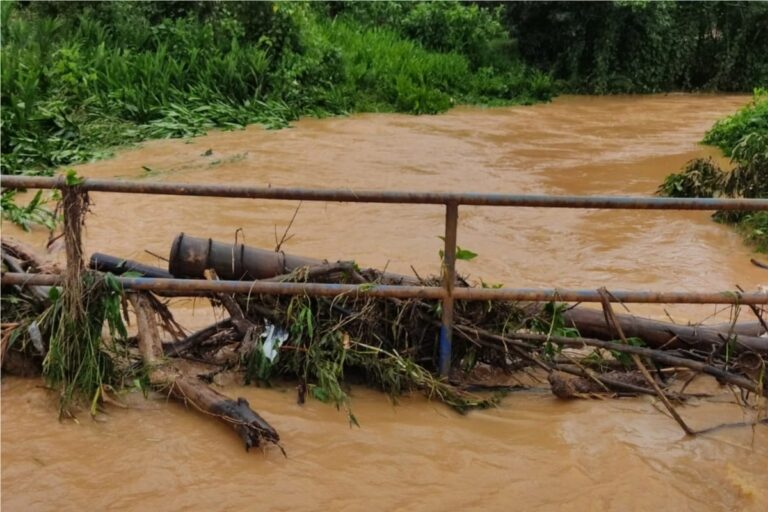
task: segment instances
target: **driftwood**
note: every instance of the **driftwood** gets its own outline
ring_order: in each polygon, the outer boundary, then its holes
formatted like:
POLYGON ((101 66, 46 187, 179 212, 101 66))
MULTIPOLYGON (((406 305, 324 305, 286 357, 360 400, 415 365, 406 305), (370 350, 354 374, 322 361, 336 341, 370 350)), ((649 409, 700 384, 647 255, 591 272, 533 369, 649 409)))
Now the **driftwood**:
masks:
MULTIPOLYGON (((541 303, 495 302, 491 308, 481 301, 461 301, 457 306, 454 329, 456 342, 451 380, 447 381, 435 377, 435 342, 440 326, 432 304, 423 300, 345 296, 332 299, 263 295, 241 296, 201 293, 226 309, 230 317, 189 335, 173 322, 172 314, 148 292, 131 292, 127 295, 136 313, 139 349, 152 386, 231 426, 241 437, 247 449, 269 442, 279 445, 279 434, 241 398, 233 400, 206 385, 211 376, 192 375, 177 357, 245 371, 246 380, 269 379, 271 375, 296 375, 302 398, 310 385, 320 399, 333 390, 336 404, 348 410, 349 400, 344 391, 343 372, 359 376, 379 387, 396 394, 406 389, 421 389, 460 410, 487 406, 494 401, 465 394, 459 367, 485 364, 507 373, 537 367, 547 373, 553 394, 560 397, 657 395, 688 433, 693 433, 677 414, 670 401, 682 402, 691 395, 664 389, 669 378, 654 379, 646 365, 648 360, 656 362, 657 375, 675 375, 678 368, 687 368, 764 397, 767 391, 761 377, 768 352, 768 338, 760 338, 767 328, 761 321, 703 326, 681 325, 616 313, 606 303, 603 311, 576 306, 562 312, 566 327, 576 327, 582 337, 575 338, 526 332, 554 322, 541 303), (571 351, 556 352, 552 344, 571 347, 596 347, 630 356, 582 358, 571 351), (260 335, 274 326, 293 333, 268 352, 258 351, 260 335), (159 329, 174 327, 174 342, 162 343, 159 329), (641 338, 648 347, 631 346, 631 338, 641 338), (626 371, 627 359, 631 359, 639 371, 626 371)), ((256 268, 262 280, 284 282, 338 282, 367 284, 383 282, 433 284, 440 279, 408 278, 371 269, 361 270, 351 261, 330 262, 317 260, 309 266, 286 265, 283 254, 268 274, 256 268)), ((119 274, 131 270, 156 279, 172 276, 166 270, 98 253, 91 258, 91 267, 119 274)), ((38 271, 44 264, 19 262, 17 253, 6 253, 4 243, 4 258, 13 271, 38 271)), ((228 246, 221 250, 221 267, 226 267, 228 246)), ((199 277, 218 278, 210 268, 199 277)), ((459 278, 456 286, 469 286, 459 278)), ((758 319, 764 313, 754 308, 758 319)))
POLYGON ((582 395, 602 395, 614 388, 622 390, 633 396, 640 393, 656 395, 655 391, 644 386, 645 380, 639 374, 623 372, 614 372, 598 375, 592 374, 588 375, 577 367, 573 368, 559 366, 549 373, 548 378, 552 393, 559 398, 564 399, 576 398, 582 395))
POLYGON ((26 267, 25 271, 40 273, 49 273, 60 274, 63 270, 55 263, 39 256, 36 251, 26 244, 11 237, 4 237, 2 240, 2 251, 12 256, 22 262, 26 267))
POLYGON ((246 450, 259 446, 264 441, 279 445, 279 435, 271 425, 252 409, 244 398, 233 400, 219 393, 197 378, 183 375, 181 371, 164 359, 163 348, 151 303, 144 293, 134 293, 129 295, 129 299, 136 313, 139 336, 139 349, 145 364, 149 371, 150 382, 153 386, 194 407, 204 413, 212 415, 234 428, 244 442, 246 450))
MULTIPOLYGON (((688 326, 654 320, 627 314, 616 314, 617 321, 627 337, 636 337, 642 339, 649 347, 666 349, 721 346, 729 340, 733 341, 735 347, 749 350, 768 355, 768 338, 759 338, 767 331, 760 322, 741 322, 733 324, 699 325, 688 326)), ((296 281, 298 276, 303 280, 312 280, 321 277, 332 280, 342 274, 356 282, 365 282, 363 271, 358 272, 353 262, 343 261, 332 263, 318 261, 317 264, 305 267, 294 267, 290 273, 274 275, 262 279, 266 281, 296 281)), ((580 307, 566 309, 563 315, 566 326, 577 328, 582 336, 610 341, 617 338, 615 330, 608 326, 601 310, 580 307)), ((138 272, 148 277, 173 277, 166 270, 133 261, 95 252, 90 259, 90 268, 121 274, 129 270, 138 272)), ((233 308, 232 301, 218 296, 231 315, 233 308)), ((540 310, 541 304, 531 304, 528 309, 540 310)), ((239 330, 244 328, 241 318, 235 318, 236 323, 241 324, 239 330)), ((404 281, 405 276, 386 274, 404 281)), ((411 277, 407 283, 412 284, 411 277)))
MULTIPOLYGON (((766 390, 759 387, 758 382, 711 365, 694 360, 670 354, 660 350, 653 349, 589 338, 577 337, 568 337, 530 333, 515 333, 510 336, 518 340, 540 343, 553 343, 573 347, 580 347, 591 346, 624 353, 639 355, 668 366, 688 368, 693 371, 710 375, 722 382, 734 385, 762 396, 766 396, 766 390)), ((503 342, 509 343, 513 340, 503 339, 503 342)), ((495 341, 502 342, 497 337, 495 341)), ((531 345, 526 344, 529 349, 531 345)))
MULTIPOLYGON (((2 261, 10 271, 20 273, 60 273, 61 269, 57 265, 38 256, 31 248, 19 241, 10 238, 2 240, 2 261)), ((47 286, 29 286, 28 288, 33 295, 35 299, 44 303, 48 302, 51 287, 47 286)), ((16 288, 21 291, 20 287, 16 288)))
POLYGON ((195 332, 177 341, 162 344, 163 351, 166 355, 177 356, 182 354, 214 336, 220 332, 228 330, 232 325, 231 319, 227 318, 195 332))
MULTIPOLYGON (((666 349, 721 346, 732 339, 735 347, 749 350, 768 355, 768 339, 741 333, 761 333, 762 329, 759 323, 723 324, 714 327, 700 326, 688 326, 658 321, 627 314, 615 314, 617 322, 626 336, 642 339, 649 347, 666 349)), ((615 329, 608 325, 602 311, 595 309, 578 307, 567 310, 563 315, 567 326, 576 328, 583 337, 607 340, 613 340, 618 338, 615 329)))

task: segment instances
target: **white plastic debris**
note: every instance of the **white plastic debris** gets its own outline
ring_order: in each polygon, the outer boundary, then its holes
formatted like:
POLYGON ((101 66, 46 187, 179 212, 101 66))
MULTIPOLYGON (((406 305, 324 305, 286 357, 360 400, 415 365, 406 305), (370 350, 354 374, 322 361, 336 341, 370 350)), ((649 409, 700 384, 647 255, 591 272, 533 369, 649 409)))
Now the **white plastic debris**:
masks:
POLYGON ((264 340, 262 346, 262 352, 267 359, 269 359, 270 363, 273 363, 277 357, 279 348, 288 340, 288 332, 283 328, 265 321, 266 326, 265 330, 261 333, 261 336, 264 340))
POLYGON ((32 344, 36 351, 40 354, 45 354, 45 348, 43 342, 42 335, 37 322, 33 321, 29 326, 27 330, 31 340, 32 344))

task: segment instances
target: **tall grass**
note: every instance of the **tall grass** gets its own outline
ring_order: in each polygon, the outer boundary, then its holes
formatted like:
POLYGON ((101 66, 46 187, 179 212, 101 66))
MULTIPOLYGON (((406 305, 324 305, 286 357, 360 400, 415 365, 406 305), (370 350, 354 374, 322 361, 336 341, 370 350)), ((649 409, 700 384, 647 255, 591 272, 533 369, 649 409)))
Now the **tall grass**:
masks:
MULTIPOLYGON (((546 75, 532 72, 517 61, 503 69, 480 65, 471 58, 479 50, 441 46, 437 50, 396 30, 362 24, 351 17, 333 18, 321 6, 297 3, 258 4, 221 2, 207 3, 49 3, 26 5, 2 2, 2 173, 50 173, 55 167, 105 156, 107 148, 150 138, 195 136, 213 128, 238 128, 254 122, 278 128, 303 115, 325 116, 357 111, 394 111, 418 114, 442 112, 457 103, 533 102, 551 98, 553 85, 546 75)), ((456 2, 424 8, 462 12, 465 8, 456 2)), ((407 30, 418 32, 413 20, 407 30)))

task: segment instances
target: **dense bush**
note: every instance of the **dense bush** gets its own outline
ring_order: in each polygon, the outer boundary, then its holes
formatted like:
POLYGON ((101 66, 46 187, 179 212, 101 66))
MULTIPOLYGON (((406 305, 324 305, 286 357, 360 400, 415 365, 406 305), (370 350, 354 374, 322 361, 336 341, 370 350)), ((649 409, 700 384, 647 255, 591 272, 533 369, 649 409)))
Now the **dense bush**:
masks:
POLYGON ((495 66, 490 49, 496 39, 507 39, 496 12, 452 2, 421 4, 392 3, 340 5, 328 4, 199 1, 195 2, 62 2, 2 3, 2 172, 48 172, 56 167, 101 156, 104 148, 149 138, 193 136, 214 127, 233 128, 256 122, 275 127, 303 115, 323 116, 363 110, 432 113, 444 111, 457 103, 528 103, 549 99, 553 93, 552 81, 545 74, 531 70, 505 54, 495 66), (390 16, 390 22, 380 27, 368 20, 380 15, 390 16))
POLYGON ((756 86, 768 84, 768 2, 670 2, 614 1, 610 2, 516 2, 505 4, 505 24, 517 40, 520 51, 527 62, 552 72, 572 90, 592 93, 645 92, 705 89, 727 91, 748 91, 756 86))
POLYGON ((749 105, 730 116, 717 122, 707 133, 704 140, 705 143, 717 146, 730 156, 732 151, 745 136, 751 133, 756 133, 768 135, 768 89, 755 89, 753 100, 749 105))

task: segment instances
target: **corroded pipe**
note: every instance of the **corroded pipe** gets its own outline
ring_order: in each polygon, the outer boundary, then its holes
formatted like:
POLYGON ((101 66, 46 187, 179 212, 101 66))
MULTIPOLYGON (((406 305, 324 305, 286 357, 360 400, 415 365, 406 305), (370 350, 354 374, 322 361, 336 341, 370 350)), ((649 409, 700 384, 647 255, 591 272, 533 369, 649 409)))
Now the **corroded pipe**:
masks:
POLYGON ((298 267, 319 265, 324 262, 318 259, 288 255, 284 253, 250 247, 243 244, 235 244, 216 241, 209 238, 198 238, 181 233, 173 241, 169 259, 169 271, 174 277, 202 278, 206 269, 214 269, 218 277, 225 280, 250 280, 263 279, 291 272, 298 267))
MULTIPOLYGON (((167 279, 115 277, 125 289, 133 289, 190 292, 203 291, 221 293, 265 294, 289 295, 336 296, 345 294, 365 296, 432 299, 442 299, 447 295, 443 287, 394 285, 302 283, 265 281, 218 281, 195 279, 167 279)), ((665 292, 643 291, 610 291, 611 302, 638 303, 669 303, 759 305, 768 304, 768 294, 760 292, 665 292)), ((503 288, 496 289, 459 287, 453 289, 455 300, 498 300, 531 301, 602 302, 600 294, 594 290, 503 288)), ((4 273, 0 279, 4 285, 61 285, 63 280, 61 276, 47 274, 4 273)))
MULTIPOLYGON (((568 196, 468 193, 451 193, 326 189, 276 188, 262 187, 129 181, 88 179, 77 186, 88 191, 169 195, 317 201, 369 203, 422 204, 448 204, 486 206, 615 209, 694 210, 712 210, 768 211, 768 199, 688 198, 635 197, 619 196, 568 196)), ((44 177, 1 175, 0 182, 3 188, 62 189, 68 187, 63 177, 52 178, 44 177)))

